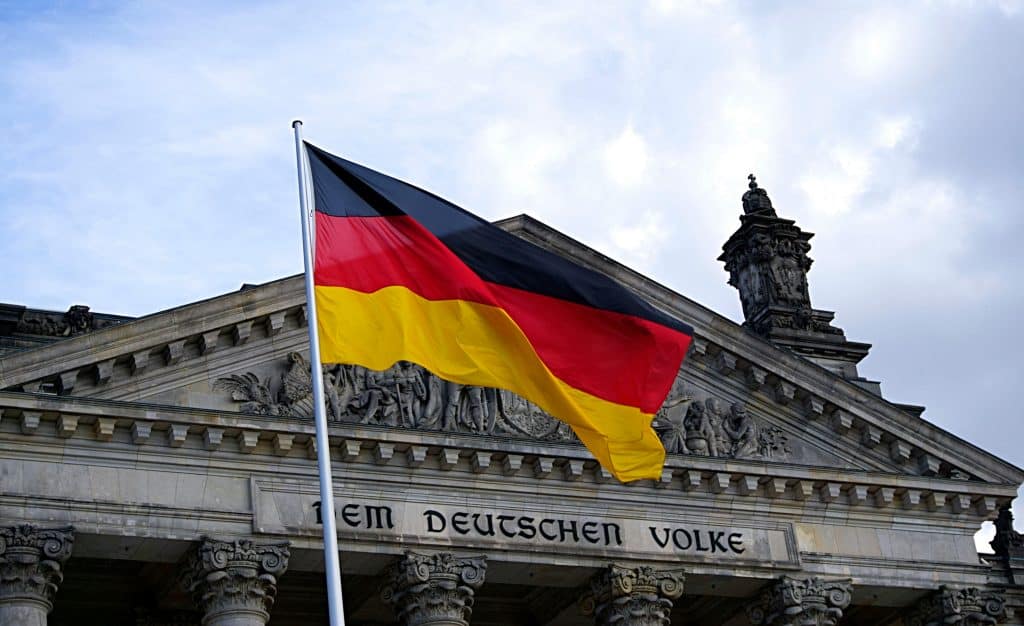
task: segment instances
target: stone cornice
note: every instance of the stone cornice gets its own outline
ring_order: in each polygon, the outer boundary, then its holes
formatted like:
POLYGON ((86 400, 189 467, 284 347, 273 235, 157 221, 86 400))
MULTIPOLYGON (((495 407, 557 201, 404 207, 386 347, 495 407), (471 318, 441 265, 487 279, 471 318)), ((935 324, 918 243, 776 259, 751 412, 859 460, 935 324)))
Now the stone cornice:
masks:
MULTIPOLYGON (((774 346, 732 321, 528 216, 521 215, 498 222, 501 227, 578 263, 611 276, 667 312, 690 323, 696 330, 693 355, 716 357, 721 361, 720 371, 728 375, 759 380, 780 388, 780 396, 786 403, 801 401, 813 407, 822 407, 816 414, 828 416, 837 410, 846 412, 849 417, 879 429, 887 441, 917 448, 919 452, 944 459, 952 454, 960 465, 968 465, 982 481, 1024 483, 1024 470, 997 457, 863 389, 804 358, 774 346)), ((908 458, 915 455, 911 448, 908 458)))
MULTIPOLYGON (((918 516, 951 515, 968 520, 989 519, 1017 494, 1014 483, 993 484, 928 477, 803 466, 773 462, 670 455, 661 480, 618 486, 581 446, 472 435, 398 429, 370 425, 340 424, 331 426, 332 454, 342 462, 378 467, 394 464, 414 469, 421 466, 485 476, 601 483, 620 489, 664 489, 727 499, 738 497, 769 498, 779 503, 843 505, 853 508, 916 511, 918 516)), ((196 449, 230 459, 249 454, 254 458, 316 458, 313 423, 304 420, 17 392, 0 392, 0 427, 9 433, 6 437, 30 443, 46 438, 91 440, 94 444, 149 446, 154 452, 161 447, 169 454, 194 454, 196 449), (18 432, 12 434, 4 422, 13 424, 18 432)))
MULTIPOLYGON (((203 341, 203 336, 216 329, 215 341, 223 333, 235 345, 245 343, 255 321, 265 321, 273 335, 274 314, 290 310, 301 315, 305 305, 305 298, 301 286, 302 277, 289 277, 250 289, 234 292, 151 315, 28 351, 17 353, 0 360, 0 390, 62 375, 65 380, 75 381, 68 374, 78 375, 83 368, 99 368, 122 359, 132 359, 132 371, 148 368, 149 361, 172 364, 181 358, 181 350, 185 343, 203 341)), ((101 379, 104 375, 101 369, 96 375, 101 379)))

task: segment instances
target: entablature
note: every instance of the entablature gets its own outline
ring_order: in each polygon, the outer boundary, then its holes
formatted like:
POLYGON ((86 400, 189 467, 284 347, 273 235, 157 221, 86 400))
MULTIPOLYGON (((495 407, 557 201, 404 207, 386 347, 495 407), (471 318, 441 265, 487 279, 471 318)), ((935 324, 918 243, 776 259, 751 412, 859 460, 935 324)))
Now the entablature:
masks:
MULTIPOLYGON (((539 487, 551 488, 558 482, 585 487, 589 498, 616 498, 618 494, 649 493, 652 498, 666 499, 673 492, 711 502, 767 502, 780 511, 790 504, 803 515, 834 512, 838 506, 857 514, 934 519, 937 524, 953 522, 969 526, 991 518, 1017 494, 1015 484, 991 484, 934 477, 859 471, 737 459, 668 455, 661 479, 621 485, 580 446, 556 442, 540 442, 466 434, 391 428, 377 425, 337 424, 330 426, 331 457, 353 469, 363 467, 386 473, 389 467, 472 476, 476 483, 509 479, 536 481, 539 487)), ((0 392, 0 430, 23 447, 40 446, 40 454, 46 454, 46 440, 78 440, 119 449, 129 445, 180 456, 225 457, 225 463, 242 455, 255 459, 315 459, 317 454, 313 424, 308 420, 232 413, 17 392, 0 392)), ((63 442, 65 459, 74 453, 63 442)))

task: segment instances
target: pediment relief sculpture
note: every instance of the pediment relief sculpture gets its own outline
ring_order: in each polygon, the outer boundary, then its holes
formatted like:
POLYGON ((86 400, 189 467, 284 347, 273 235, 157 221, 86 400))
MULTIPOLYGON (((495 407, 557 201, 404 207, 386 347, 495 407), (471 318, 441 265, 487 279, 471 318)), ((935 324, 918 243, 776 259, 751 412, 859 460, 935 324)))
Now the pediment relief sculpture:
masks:
MULTIPOLYGON (((380 425, 402 428, 495 435, 549 441, 576 441, 571 429, 519 395, 503 390, 463 385, 441 379, 418 365, 401 361, 385 371, 376 371, 353 365, 329 364, 323 366, 328 421, 380 425)), ((730 403, 689 390, 677 383, 653 423, 668 453, 735 458, 786 458, 791 454, 786 433, 750 414, 744 403, 730 403)), ((308 359, 300 352, 290 352, 284 372, 262 378, 253 371, 219 378, 213 384, 214 390, 227 391, 243 413, 308 419, 313 413, 312 386, 308 359)))
POLYGON ((709 396, 700 399, 683 392, 678 394, 671 394, 657 415, 653 424, 668 453, 735 458, 787 458, 791 452, 787 435, 777 427, 769 425, 751 415, 743 402, 735 402, 728 405, 717 398, 709 396))

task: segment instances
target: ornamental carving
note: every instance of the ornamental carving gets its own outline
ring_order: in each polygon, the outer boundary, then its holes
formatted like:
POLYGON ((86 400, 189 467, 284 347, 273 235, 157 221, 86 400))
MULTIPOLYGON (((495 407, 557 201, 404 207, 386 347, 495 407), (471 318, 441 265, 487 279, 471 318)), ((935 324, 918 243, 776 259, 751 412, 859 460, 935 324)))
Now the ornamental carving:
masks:
MULTIPOLYGON (((380 425, 401 428, 494 435, 545 441, 577 441, 571 428, 520 396, 504 390, 463 385, 441 379, 420 366, 401 361, 385 371, 375 371, 352 365, 324 365, 325 405, 329 421, 380 425)), ((668 452, 734 458, 787 458, 790 453, 788 436, 780 429, 752 416, 743 403, 730 404, 686 390, 678 380, 652 423, 668 452)), ((214 389, 228 392, 243 413, 308 418, 313 414, 312 388, 309 360, 299 352, 289 353, 284 372, 275 377, 249 372, 216 379, 214 389)))
POLYGON ((611 564, 591 578, 588 589, 579 600, 580 611, 585 615, 594 616, 596 626, 665 626, 669 625, 673 601, 682 596, 685 578, 683 570, 656 570, 650 567, 630 568, 611 564))
POLYGON ((759 598, 747 607, 747 614, 753 626, 835 626, 852 600, 852 586, 849 580, 837 581, 827 581, 820 578, 799 579, 784 577, 762 592, 759 598))
POLYGON ((1004 597, 998 593, 973 587, 959 589, 942 585, 939 590, 921 600, 906 619, 907 626, 977 626, 997 624, 1002 622, 1006 616, 1004 597))
POLYGON ((275 597, 277 580, 287 569, 289 555, 288 542, 266 543, 258 544, 250 540, 223 541, 204 537, 197 548, 190 553, 181 574, 181 586, 192 595, 196 605, 204 612, 204 623, 221 614, 247 614, 266 623, 275 597))
POLYGON ((744 213, 741 217, 741 226, 726 242, 719 260, 725 262, 725 269, 729 274, 729 283, 739 291, 746 325, 760 335, 768 337, 776 330, 789 331, 801 331, 842 336, 842 330, 831 325, 832 313, 812 309, 809 294, 807 275, 813 260, 808 256, 812 234, 803 232, 793 221, 778 217, 766 191, 758 186, 754 176, 750 175, 749 189, 742 197, 744 213))
POLYGON ((83 334, 121 323, 129 318, 102 315, 98 317, 90 312, 90 307, 82 305, 73 305, 63 314, 44 311, 28 310, 23 313, 15 328, 15 332, 19 333, 57 337, 67 337, 83 334))
POLYGON ((1009 503, 1000 509, 999 514, 995 523, 996 533, 990 545, 996 555, 1009 559, 1024 559, 1024 536, 1013 528, 1014 519, 1009 503))
POLYGON ((653 425, 668 453, 734 458, 787 458, 791 451, 788 442, 788 436, 780 429, 753 417, 744 403, 736 402, 728 405, 717 398, 711 397, 697 398, 694 393, 674 389, 654 420, 653 425))
POLYGON ((10 527, 0 527, 0 601, 16 601, 20 599, 42 603, 49 612, 63 577, 62 567, 72 553, 74 528, 70 526, 45 530, 32 525, 19 525, 10 527))
MULTIPOLYGON (((443 380, 417 365, 407 362, 400 362, 384 371, 369 370, 360 366, 335 364, 323 366, 327 416, 330 421, 381 425, 429 430, 511 436, 556 441, 573 441, 575 437, 570 428, 519 396, 507 391, 459 384, 443 380)), ((276 377, 261 377, 252 372, 217 379, 212 387, 216 390, 228 391, 243 413, 311 418, 313 411, 312 388, 309 360, 297 351, 289 354, 285 372, 276 377)))
POLYGON ((486 557, 456 557, 450 552, 427 554, 406 551, 405 555, 387 569, 385 576, 386 582, 380 591, 382 599, 393 606, 399 621, 403 626, 468 626, 475 592, 483 584, 486 571, 486 557))

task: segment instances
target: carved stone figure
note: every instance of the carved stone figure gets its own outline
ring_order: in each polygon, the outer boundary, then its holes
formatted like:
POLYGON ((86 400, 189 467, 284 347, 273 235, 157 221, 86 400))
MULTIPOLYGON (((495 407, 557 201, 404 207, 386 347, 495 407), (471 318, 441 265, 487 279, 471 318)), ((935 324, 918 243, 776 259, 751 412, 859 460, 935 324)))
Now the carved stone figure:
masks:
POLYGON ((275 597, 277 580, 287 569, 289 555, 288 542, 265 543, 258 544, 250 540, 223 541, 204 537, 193 551, 189 553, 181 574, 181 586, 190 593, 203 614, 203 624, 207 626, 232 626, 244 624, 266 624, 275 597))
POLYGON ((743 458, 757 455, 759 446, 758 431, 756 424, 747 412, 746 407, 743 403, 737 402, 732 405, 730 410, 731 416, 724 424, 725 430, 732 443, 732 457, 743 458))
POLYGON ((461 418, 461 425, 468 428, 471 432, 488 433, 492 432, 494 426, 488 416, 488 408, 485 402, 483 388, 446 381, 447 401, 444 416, 444 423, 443 430, 459 430, 458 426, 461 418))
POLYGON ((659 436, 667 453, 686 453, 686 429, 685 422, 687 413, 679 413, 672 410, 676 407, 693 400, 692 396, 682 390, 675 393, 671 392, 663 405, 656 415, 652 424, 659 436))
POLYGON ((68 311, 62 314, 39 311, 24 311, 15 328, 15 332, 22 333, 58 337, 67 337, 82 334, 121 323, 130 319, 117 316, 108 316, 104 315, 98 318, 90 311, 90 307, 82 305, 72 305, 68 311))
POLYGON ((258 415, 281 415, 281 408, 270 391, 270 378, 261 380, 256 374, 249 372, 243 374, 218 378, 213 385, 214 390, 228 391, 232 400, 242 403, 240 407, 240 412, 258 415))
POLYGON ((406 550, 405 556, 389 567, 385 574, 385 583, 381 590, 381 598, 393 606, 401 626, 468 626, 471 614, 475 590, 483 585, 486 569, 486 556, 459 558, 448 552, 427 555, 406 550))
POLYGON ((710 448, 712 456, 731 456, 732 444, 725 430, 725 424, 726 416, 721 402, 715 398, 710 397, 705 400, 705 412, 707 419, 711 440, 711 444, 710 448))
POLYGON ((948 586, 941 586, 939 590, 924 598, 913 608, 905 619, 907 626, 981 626, 1001 623, 1006 616, 1005 600, 1001 594, 973 587, 956 589, 948 586))
POLYGON ((835 626, 852 600, 852 586, 849 580, 837 581, 827 581, 820 578, 797 579, 785 576, 761 593, 758 599, 747 606, 747 614, 753 626, 835 626))
POLYGON ((682 570, 656 570, 650 567, 629 568, 612 563, 591 578, 588 589, 580 598, 579 605, 583 615, 592 615, 596 626, 665 626, 669 624, 673 601, 682 596, 685 578, 682 570))
POLYGON ((72 526, 48 529, 25 524, 11 527, 0 527, 0 624, 15 624, 29 626, 45 626, 47 614, 51 611, 58 588, 63 579, 63 568, 72 551, 74 539, 72 526))
POLYGON ((704 404, 695 402, 690 404, 684 421, 685 439, 685 451, 694 454, 712 456, 717 456, 717 448, 712 427, 706 413, 704 404))

